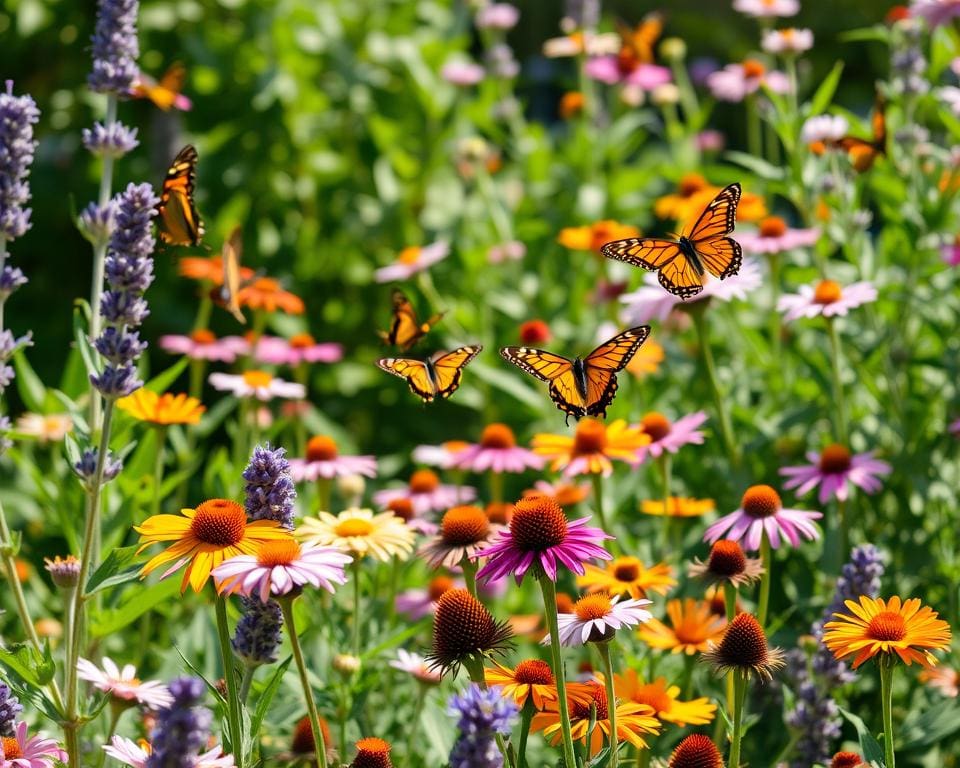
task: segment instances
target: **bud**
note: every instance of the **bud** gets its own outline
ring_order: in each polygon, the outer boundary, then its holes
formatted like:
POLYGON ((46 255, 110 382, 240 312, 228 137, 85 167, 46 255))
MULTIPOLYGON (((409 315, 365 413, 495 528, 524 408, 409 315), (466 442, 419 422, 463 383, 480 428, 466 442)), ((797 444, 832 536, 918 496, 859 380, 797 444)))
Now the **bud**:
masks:
POLYGON ((664 39, 661 43, 659 49, 660 54, 663 59, 670 62, 677 62, 682 61, 686 58, 687 48, 685 41, 677 37, 670 37, 664 39))
POLYGON ((339 673, 345 677, 351 676, 361 669, 361 661, 358 657, 348 654, 338 654, 334 656, 332 664, 334 669, 339 673))
POLYGON ((49 573, 54 584, 58 587, 64 589, 73 589, 78 585, 81 568, 81 561, 69 554, 65 559, 57 555, 52 561, 48 558, 44 558, 45 568, 49 573))

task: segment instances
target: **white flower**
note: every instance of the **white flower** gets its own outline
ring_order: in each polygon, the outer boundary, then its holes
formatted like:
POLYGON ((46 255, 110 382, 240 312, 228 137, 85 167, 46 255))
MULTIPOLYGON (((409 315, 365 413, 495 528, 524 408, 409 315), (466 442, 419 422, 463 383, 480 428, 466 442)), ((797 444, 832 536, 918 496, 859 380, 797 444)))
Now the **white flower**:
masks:
POLYGON ((397 658, 389 662, 390 666, 414 676, 418 681, 429 684, 439 684, 441 677, 440 673, 436 670, 431 670, 424 657, 418 654, 410 652, 404 649, 398 649, 397 654, 397 658))
POLYGON ((781 30, 769 30, 764 33, 762 40, 762 47, 764 51, 773 54, 795 54, 807 51, 813 47, 814 38, 811 29, 788 28, 781 30))
POLYGON ((24 436, 34 438, 44 443, 49 442, 59 442, 73 429, 72 417, 68 414, 51 414, 25 413, 17 419, 16 431, 24 436))
POLYGON ((844 117, 835 115, 820 115, 806 119, 801 130, 801 140, 806 144, 817 142, 827 142, 838 141, 846 135, 850 124, 844 117))
MULTIPOLYGON (((574 613, 558 615, 558 632, 562 646, 581 646, 591 641, 609 640, 617 629, 627 626, 632 626, 650 620, 653 614, 643 608, 653 603, 649 599, 629 599, 619 602, 620 596, 610 598, 605 592, 584 596, 574 604, 574 613)), ((549 644, 550 638, 549 634, 543 639, 542 644, 549 644)))
POLYGON ((800 0, 734 0, 733 5, 734 10, 756 18, 788 17, 797 14, 800 9, 800 0))
POLYGON ((232 392, 236 397, 255 397, 262 401, 268 401, 276 397, 294 399, 303 399, 307 394, 304 386, 298 383, 289 382, 275 377, 268 372, 257 370, 253 370, 237 375, 216 372, 210 375, 208 380, 216 390, 232 392))
MULTIPOLYGON (((133 768, 144 768, 151 753, 149 745, 143 747, 129 739, 114 735, 110 745, 105 745, 103 749, 107 755, 133 768)), ((222 747, 217 746, 207 752, 197 756, 194 768, 233 768, 235 764, 233 755, 224 755, 222 747)))
POLYGON ((136 668, 128 663, 121 671, 109 657, 103 657, 103 670, 88 660, 80 657, 77 662, 77 673, 79 678, 93 683, 94 687, 119 699, 138 702, 154 709, 160 709, 170 706, 174 701, 165 685, 158 681, 141 682, 136 675, 136 668))
POLYGON ((380 283, 390 282, 407 279, 415 274, 424 270, 447 257, 450 252, 449 244, 444 241, 439 241, 425 246, 412 246, 402 249, 394 264, 375 270, 375 280, 380 283))

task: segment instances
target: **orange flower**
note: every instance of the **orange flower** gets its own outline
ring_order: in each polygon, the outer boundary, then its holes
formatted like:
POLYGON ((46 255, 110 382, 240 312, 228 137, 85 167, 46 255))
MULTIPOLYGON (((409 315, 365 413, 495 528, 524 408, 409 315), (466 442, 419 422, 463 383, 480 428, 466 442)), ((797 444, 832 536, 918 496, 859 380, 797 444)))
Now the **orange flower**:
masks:
POLYGON ((639 348, 626 366, 626 370, 631 374, 639 378, 656 373, 665 358, 664 348, 653 339, 648 338, 646 342, 639 348))
POLYGON ((650 437, 637 427, 631 427, 623 420, 617 420, 606 426, 600 421, 590 418, 584 418, 578 422, 574 437, 546 433, 535 435, 532 442, 534 452, 552 459, 551 469, 555 471, 564 470, 564 475, 589 474, 609 475, 613 472, 612 459, 632 464, 639 463, 638 450, 650 442, 650 437))
POLYGON ((664 677, 659 677, 648 683, 641 680, 634 669, 628 669, 623 675, 615 674, 614 678, 616 695, 626 700, 652 707, 657 718, 665 722, 670 722, 679 726, 707 724, 714 719, 717 706, 704 697, 685 702, 677 700, 681 690, 679 686, 668 685, 664 677))
POLYGON ((283 289, 279 281, 269 277, 259 277, 241 289, 237 296, 240 306, 246 306, 256 310, 262 309, 268 312, 274 312, 279 310, 288 314, 304 314, 305 306, 303 300, 294 294, 283 289))
POLYGON ((575 91, 563 93, 560 101, 559 110, 560 114, 563 119, 569 119, 575 115, 579 114, 583 109, 585 101, 584 96, 581 92, 575 91))
POLYGON ((627 556, 616 558, 601 568, 591 564, 585 564, 585 574, 576 578, 577 587, 586 587, 589 593, 605 592, 612 596, 627 595, 634 599, 646 598, 648 591, 665 594, 678 583, 672 577, 672 570, 668 564, 661 563, 647 569, 638 558, 627 556))
MULTIPOLYGON (((219 254, 209 257, 184 257, 179 260, 179 275, 195 280, 212 282, 217 285, 222 284, 224 280, 222 258, 219 254)), ((240 267, 240 277, 243 282, 254 278, 255 271, 248 267, 240 267)))
POLYGON ((563 228, 558 236, 558 243, 572 250, 593 251, 599 253, 601 247, 608 242, 639 236, 641 231, 633 226, 622 224, 613 220, 602 220, 586 226, 563 228))
POLYGON ((485 681, 489 686, 501 686, 501 693, 504 698, 512 698, 521 709, 528 699, 532 698, 534 707, 538 710, 543 710, 547 702, 557 701, 558 696, 553 675, 549 664, 539 659, 528 659, 518 663, 514 670, 495 662, 493 668, 485 668, 484 673, 485 681))
POLYGON ((168 393, 160 395, 144 387, 125 397, 119 399, 116 404, 119 409, 125 411, 138 420, 158 425, 185 424, 198 424, 205 408, 200 401, 183 393, 175 395, 168 393))
MULTIPOLYGON (((669 497, 668 517, 697 517, 714 510, 715 505, 712 499, 699 499, 680 497, 669 497)), ((641 510, 644 514, 656 516, 664 516, 665 512, 664 500, 645 500, 641 502, 641 510)))
POLYGON ((725 619, 712 613, 709 603, 697 601, 691 598, 685 598, 682 602, 678 599, 670 600, 667 605, 667 613, 669 620, 669 626, 656 619, 652 619, 641 626, 639 632, 640 638, 653 648, 669 650, 676 654, 683 653, 690 655, 708 650, 713 642, 718 641, 723 635, 726 623, 725 619))
MULTIPOLYGON (((692 173, 682 177, 679 183, 677 192, 663 196, 655 202, 654 211, 658 218, 677 221, 692 224, 723 187, 711 185, 701 174, 692 173)), ((758 221, 767 215, 766 205, 762 197, 753 193, 743 192, 737 210, 737 221, 758 221)))

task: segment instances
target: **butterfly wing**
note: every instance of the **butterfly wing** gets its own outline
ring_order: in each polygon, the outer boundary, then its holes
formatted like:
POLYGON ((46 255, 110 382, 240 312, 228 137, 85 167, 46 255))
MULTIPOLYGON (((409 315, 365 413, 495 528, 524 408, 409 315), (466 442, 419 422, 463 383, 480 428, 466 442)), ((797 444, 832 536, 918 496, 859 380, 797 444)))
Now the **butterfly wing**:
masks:
POLYGON ((604 256, 650 270, 657 270, 659 282, 666 290, 685 299, 695 295, 703 289, 702 276, 683 253, 678 242, 669 239, 651 238, 631 238, 608 243, 602 246, 601 251, 604 256))
POLYGON ((241 325, 246 323, 246 319, 240 308, 239 301, 239 294, 241 287, 242 230, 238 225, 231 233, 222 250, 222 258, 224 281, 220 289, 220 297, 225 307, 241 325))
POLYGON ((586 414, 584 403, 577 386, 573 361, 550 352, 526 347, 504 347, 499 350, 502 357, 527 373, 549 384, 550 397, 560 410, 578 419, 586 414))
POLYGON ((605 418, 607 407, 612 403, 618 388, 616 373, 623 369, 650 334, 650 326, 639 326, 622 332, 599 346, 584 359, 584 367, 587 386, 586 414, 605 418))
POLYGON ((394 375, 405 379, 411 391, 426 403, 431 402, 435 399, 437 391, 427 365, 423 361, 406 358, 385 358, 377 361, 377 365, 383 370, 394 375))
POLYGON ((734 230, 736 222, 737 208, 742 192, 740 183, 733 183, 722 190, 706 207, 689 230, 688 238, 696 244, 703 240, 730 235, 734 230))
POLYGON ((193 145, 187 145, 179 153, 168 170, 162 186, 161 199, 158 208, 158 233, 161 240, 166 244, 178 246, 198 246, 204 234, 204 225, 195 207, 194 198, 195 179, 198 156, 193 145))
POLYGON ((431 358, 435 383, 436 393, 442 398, 448 398, 460 385, 463 370, 479 353, 483 347, 479 345, 471 345, 458 348, 450 352, 437 355, 431 358))
POLYGON ((442 318, 442 314, 434 315, 424 323, 419 323, 413 305, 402 291, 395 289, 392 295, 393 319, 390 329, 386 332, 379 333, 385 342, 401 347, 405 351, 409 349, 427 333, 442 318))

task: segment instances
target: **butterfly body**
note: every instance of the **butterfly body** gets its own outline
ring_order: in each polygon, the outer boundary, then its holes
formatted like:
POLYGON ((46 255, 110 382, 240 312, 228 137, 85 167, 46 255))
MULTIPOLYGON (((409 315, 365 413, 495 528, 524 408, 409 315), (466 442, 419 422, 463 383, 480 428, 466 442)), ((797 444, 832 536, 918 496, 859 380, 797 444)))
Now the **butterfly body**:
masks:
POLYGON ((169 245, 182 246, 199 246, 205 231, 204 224, 195 207, 194 194, 198 155, 193 145, 187 145, 178 154, 167 171, 162 187, 160 202, 157 207, 158 219, 158 234, 161 241, 169 245))
POLYGON ((583 360, 577 356, 572 363, 572 371, 575 384, 577 391, 582 401, 586 402, 588 395, 588 381, 586 367, 583 360))
POLYGON ((423 360, 407 358, 385 358, 377 361, 377 365, 383 370, 406 380, 411 391, 425 403, 433 402, 436 398, 447 399, 460 387, 463 369, 483 350, 481 345, 472 345, 458 348, 450 352, 438 352, 423 360))
POLYGON ((681 252, 688 260, 699 275, 703 276, 705 273, 705 269, 698 255, 693 241, 685 236, 680 236, 677 241, 681 252))

